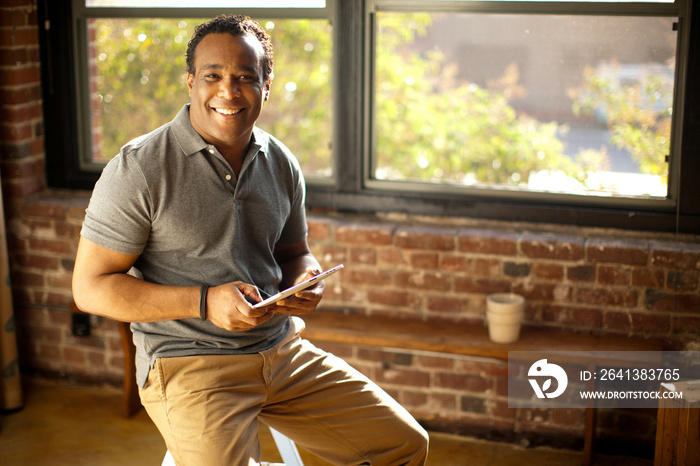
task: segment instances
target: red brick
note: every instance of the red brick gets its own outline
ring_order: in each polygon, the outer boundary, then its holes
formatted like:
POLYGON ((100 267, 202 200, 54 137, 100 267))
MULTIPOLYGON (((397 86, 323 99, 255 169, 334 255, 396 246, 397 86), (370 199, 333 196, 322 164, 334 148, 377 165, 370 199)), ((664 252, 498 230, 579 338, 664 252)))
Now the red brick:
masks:
MULTIPOLYGON (((43 273, 36 273, 21 271, 14 270, 12 273, 12 279, 13 285, 20 287, 43 287, 45 282, 43 273)), ((40 266, 35 268, 41 268, 40 266)))
POLYGON ((632 286, 637 286, 655 288, 664 288, 664 271, 646 268, 634 268, 632 275, 632 286))
POLYGON ((657 290, 648 289, 645 294, 644 301, 645 308, 652 311, 676 312, 681 313, 687 312, 696 313, 700 313, 700 295, 694 294, 675 293, 657 290))
POLYGON ((455 231, 429 228, 425 227, 408 227, 399 229, 395 235, 395 243, 397 247, 405 249, 420 249, 429 250, 450 251, 455 249, 455 231))
POLYGON ((555 298, 555 291, 557 291, 556 296, 559 299, 568 299, 569 292, 568 287, 564 288, 555 284, 547 283, 537 283, 533 284, 529 283, 519 283, 511 288, 513 292, 524 296, 526 300, 540 300, 553 301, 555 298))
POLYGON ((506 378, 508 375, 508 364, 502 361, 498 361, 493 363, 489 363, 473 360, 457 359, 455 363, 456 372, 466 374, 479 375, 483 377, 502 378, 506 378))
POLYGON ((348 225, 337 227, 335 236, 337 242, 341 243, 364 244, 369 244, 377 246, 391 244, 392 240, 393 227, 381 225, 348 225))
POLYGON ((467 272, 470 268, 470 259, 464 256, 454 255, 445 255, 440 258, 439 267, 442 270, 446 272, 467 272))
POLYGON ((324 241, 330 238, 331 232, 330 226, 329 222, 314 218, 309 217, 307 221, 308 229, 308 236, 309 242, 324 241))
POLYGON ((564 275, 564 268, 560 265, 548 263, 536 263, 532 265, 532 273, 533 277, 538 278, 550 280, 561 280, 564 275))
POLYGON ((598 283, 609 286, 620 285, 629 285, 631 282, 632 270, 627 268, 616 266, 601 265, 598 269, 598 283))
MULTIPOLYGON (((326 263, 330 265, 335 265, 339 263, 344 263, 347 259, 346 249, 344 247, 331 245, 327 245, 322 248, 322 253, 319 259, 326 263)), ((313 243, 312 248, 313 250, 313 243)))
POLYGON ((360 264, 371 265, 375 265, 377 260, 376 249, 369 247, 361 247, 350 247, 349 254, 351 262, 360 264))
POLYGON ((470 413, 474 413, 485 414, 487 411, 487 407, 486 400, 482 398, 469 396, 462 396, 460 402, 461 410, 470 413))
POLYGON ((566 278, 572 281, 579 282, 590 282, 595 281, 596 271, 596 267, 592 265, 578 265, 573 267, 567 267, 566 272, 566 278))
POLYGON ((400 398, 403 406, 408 408, 425 406, 428 402, 428 394, 423 392, 405 391, 400 398))
POLYGON ((497 259, 475 258, 472 262, 472 267, 471 271, 474 276, 479 277, 494 277, 501 276, 502 268, 502 262, 497 259))
POLYGON ((395 275, 395 283, 397 287, 404 288, 426 290, 448 291, 451 287, 450 275, 432 272, 417 272, 413 273, 407 272, 397 272, 395 275))
POLYGON ((518 235, 514 233, 504 232, 496 232, 488 230, 480 230, 470 229, 460 231, 457 239, 459 251, 483 254, 492 254, 508 256, 513 256, 517 254, 517 243, 518 235))
POLYGON ((700 333, 700 316, 674 316, 672 323, 672 331, 675 333, 693 333, 697 334, 700 333))
POLYGON ((583 258, 583 240, 578 237, 570 237, 548 234, 525 234, 520 241, 520 249, 524 255, 531 258, 563 260, 568 261, 575 261, 583 258))
MULTIPOLYGON (((21 68, 15 67, 3 70, 0 74, 0 86, 10 86, 25 85, 40 82, 40 68, 38 63, 34 65, 29 65, 21 68)), ((18 40, 24 40, 28 37, 23 34, 18 40)), ((2 33, 0 33, 0 42, 3 40, 2 33)))
POLYGON ((647 314, 635 312, 606 312, 604 316, 604 327, 613 330, 621 330, 627 332, 658 333, 667 333, 670 329, 670 319, 668 315, 651 314, 647 314))
POLYGON ((402 251, 391 248, 380 248, 378 254, 379 261, 381 264, 396 265, 406 265, 407 263, 405 259, 402 251))
POLYGON ((29 217, 43 217, 61 219, 65 219, 65 204, 58 202, 46 202, 38 201, 36 202, 28 202, 25 206, 25 215, 29 217))
POLYGON ((511 285, 510 281, 506 280, 488 279, 479 279, 455 277, 454 282, 454 288, 456 292, 473 293, 488 294, 500 292, 506 292, 510 291, 511 285))
POLYGON ((653 249, 651 253, 651 264, 655 267, 679 269, 680 270, 700 270, 700 252, 693 250, 683 250, 683 248, 678 246, 665 248, 653 249))
MULTIPOLYGON (((4 91, 0 91, 0 105, 15 105, 40 100, 41 98, 41 87, 37 82, 37 85, 20 87, 12 89, 5 89, 4 91)), ((25 54, 29 52, 28 51, 23 49, 21 53, 25 54)))
POLYGON ((32 251, 39 252, 46 252, 60 254, 71 254, 74 252, 73 247, 74 242, 62 240, 34 239, 29 239, 29 246, 32 251))
POLYGON ((63 349, 63 357, 66 362, 70 364, 74 364, 83 365, 86 363, 87 359, 85 350, 78 348, 71 347, 67 347, 63 349))
MULTIPOLYGON (((35 8, 28 8, 14 9, 3 7, 5 8, 0 8, 0 24, 4 27, 15 27, 31 25, 36 25, 37 21, 37 13, 35 8)), ((30 6, 29 2, 26 2, 28 7, 30 6)), ((8 64, 12 62, 4 62, 8 64)))
POLYGON ((498 418, 511 419, 515 419, 517 415, 518 411, 516 408, 510 408, 507 402, 499 401, 495 401, 492 406, 491 411, 492 416, 498 418))
POLYGON ((444 296, 430 296, 427 300, 427 307, 429 311, 458 313, 466 310, 469 302, 468 299, 444 296))
POLYGON ((0 139, 6 143, 24 141, 33 137, 34 135, 32 125, 25 122, 21 123, 8 123, 0 124, 0 139))
POLYGON ((430 269, 430 270, 438 268, 438 253, 420 252, 422 253, 412 253, 410 256, 410 264, 412 268, 417 269, 430 269))
POLYGON ((542 316, 543 321, 561 324, 568 326, 591 328, 601 328, 603 321, 602 311, 596 309, 558 305, 548 305, 543 307, 542 316))
POLYGON ((431 392, 429 396, 428 404, 433 412, 437 411, 448 412, 453 412, 457 407, 457 396, 454 394, 439 393, 431 392))
POLYGON ((54 270, 58 270, 60 267, 60 261, 54 257, 48 257, 35 254, 18 254, 15 256, 17 259, 17 263, 21 266, 31 269, 54 270))
POLYGON ((607 263, 612 263, 628 265, 646 265, 649 260, 649 247, 647 243, 642 241, 624 241, 595 239, 591 239, 586 242, 586 257, 590 262, 607 263))
POLYGON ((492 388, 492 383, 490 380, 477 376, 452 373, 438 373, 433 377, 435 378, 434 387, 445 389, 453 389, 461 391, 482 393, 492 388))
POLYGON ((426 356, 422 355, 417 357, 417 362, 419 366, 424 368, 431 369, 453 370, 454 366, 454 359, 447 357, 430 356, 426 356))
POLYGON ((582 288, 579 288, 576 293, 576 301, 580 303, 603 306, 613 306, 629 308, 634 307, 638 304, 638 294, 635 290, 625 289, 582 288))
POLYGON ((88 364, 92 367, 100 369, 105 366, 105 357, 104 353, 100 352, 92 351, 87 352, 88 360, 88 364))
POLYGON ((409 308, 414 309, 418 309, 420 302, 420 297, 412 293, 404 291, 384 290, 369 290, 367 293, 367 299, 369 303, 376 304, 409 308))
POLYGON ((366 269, 362 270, 356 269, 348 270, 343 274, 344 281, 348 281, 350 283, 375 285, 376 286, 385 286, 391 284, 392 276, 391 272, 378 270, 366 269))
POLYGON ((692 291, 698 289, 698 272, 694 271, 667 270, 667 288, 671 290, 680 291, 692 291))

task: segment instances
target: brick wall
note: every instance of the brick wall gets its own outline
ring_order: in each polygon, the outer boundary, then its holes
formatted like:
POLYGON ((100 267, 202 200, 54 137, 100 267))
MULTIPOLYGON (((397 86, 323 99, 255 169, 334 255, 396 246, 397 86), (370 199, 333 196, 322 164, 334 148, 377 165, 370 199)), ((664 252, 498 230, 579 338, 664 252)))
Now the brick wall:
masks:
MULTIPOLYGON (((335 311, 416 319, 482 323, 485 315, 485 298, 490 293, 512 291, 526 296, 525 325, 614 336, 640 336, 666 340, 668 348, 696 350, 700 341, 699 238, 691 235, 641 234, 609 230, 440 219, 379 218, 340 216, 310 216, 310 237, 313 253, 328 267, 343 261, 347 268, 328 279, 323 306, 335 311)), ((435 428, 532 444, 543 442, 580 449, 585 417, 584 409, 510 409, 507 400, 507 366, 501 361, 398 350, 391 351, 342 345, 321 345, 326 349, 342 356, 390 392, 426 424, 435 428)), ((636 453, 645 453, 634 442, 643 441, 652 448, 655 431, 655 411, 628 410, 600 410, 598 432, 613 451, 620 449, 621 441, 631 441, 636 453)))
MULTIPOLYGON (((499 291, 515 291, 527 297, 527 324, 585 332, 663 337, 679 348, 696 349, 700 332, 700 237, 657 234, 639 234, 621 231, 431 218, 413 219, 401 216, 361 217, 320 212, 310 216, 310 240, 314 252, 327 267, 343 261, 347 268, 329 280, 323 306, 330 309, 426 320, 483 321, 485 295, 499 291)), ((70 328, 70 281, 79 231, 90 193, 47 190, 45 185, 39 54, 34 0, 7 0, 0 9, 0 103, 4 117, 0 124, 0 167, 7 220, 14 301, 23 371, 89 382, 119 384, 123 374, 119 332, 115 322, 93 317, 90 337, 73 337, 70 328)), ((583 410, 512 410, 507 407, 504 363, 438 354, 382 350, 339 345, 327 348, 345 357, 387 389, 428 425, 463 432, 477 432, 531 442, 542 437, 578 440, 583 429, 583 410)), ((653 414, 642 412, 601 412, 598 432, 605 434, 619 433, 648 440, 653 437, 653 414)))

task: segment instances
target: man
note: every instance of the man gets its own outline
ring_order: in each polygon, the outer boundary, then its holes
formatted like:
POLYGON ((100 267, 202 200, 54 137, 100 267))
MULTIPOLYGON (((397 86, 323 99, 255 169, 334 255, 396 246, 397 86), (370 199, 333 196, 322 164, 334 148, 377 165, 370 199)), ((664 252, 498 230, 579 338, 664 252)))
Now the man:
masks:
POLYGON ((382 390, 338 358, 320 350, 298 336, 304 325, 299 317, 315 309, 325 291, 322 283, 268 307, 254 309, 251 303, 321 272, 320 266, 309 250, 304 206, 305 186, 297 161, 283 145, 254 125, 270 92, 274 57, 268 35, 248 17, 220 16, 197 27, 187 50, 187 84, 190 100, 172 122, 127 144, 105 169, 94 190, 82 230, 73 279, 74 299, 82 310, 131 323, 137 348, 137 375, 142 403, 165 439, 167 446, 179 466, 256 464, 261 459, 256 427, 259 419, 296 441, 300 446, 336 464, 423 464, 427 451, 427 435, 414 419, 382 390))

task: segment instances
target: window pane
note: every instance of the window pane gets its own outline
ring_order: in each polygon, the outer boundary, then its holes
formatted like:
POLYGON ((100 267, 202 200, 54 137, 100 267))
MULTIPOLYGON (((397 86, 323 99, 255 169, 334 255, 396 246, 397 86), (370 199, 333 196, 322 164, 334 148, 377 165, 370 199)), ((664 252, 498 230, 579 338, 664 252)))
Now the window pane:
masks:
POLYGON ((240 0, 236 1, 230 0, 198 0, 196 3, 191 0, 86 0, 86 7, 120 7, 143 8, 172 8, 179 7, 183 8, 200 7, 207 8, 211 7, 240 8, 246 7, 255 8, 325 8, 325 0, 297 0, 291 3, 286 0, 240 0))
MULTIPOLYGON (((187 43, 195 27, 205 19, 89 19, 91 100, 92 162, 105 162, 117 154, 121 146, 133 138, 150 131, 171 120, 189 99, 186 88, 185 55, 187 43)), ((272 36, 275 53, 275 77, 272 84, 270 99, 266 104, 258 125, 283 141, 299 159, 307 176, 331 176, 331 159, 332 110, 330 69, 331 57, 331 32, 328 20, 285 20, 260 21, 272 36)))
POLYGON ((666 197, 675 63, 676 39, 672 18, 638 17, 462 14, 418 14, 383 12, 377 15, 375 108, 376 154, 374 177, 381 180, 414 181, 455 185, 611 196, 666 197))

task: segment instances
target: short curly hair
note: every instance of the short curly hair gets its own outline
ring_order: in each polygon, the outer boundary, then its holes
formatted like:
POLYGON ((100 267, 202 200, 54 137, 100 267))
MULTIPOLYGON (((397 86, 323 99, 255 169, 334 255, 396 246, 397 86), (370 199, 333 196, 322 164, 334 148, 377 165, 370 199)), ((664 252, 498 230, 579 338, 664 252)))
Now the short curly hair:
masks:
POLYGON ((186 55, 186 71, 191 74, 195 75, 195 54, 197 46, 206 35, 213 33, 228 33, 234 36, 243 36, 249 34, 255 36, 260 42, 264 51, 264 56, 262 61, 263 73, 263 80, 266 81, 273 76, 274 60, 274 56, 271 38, 260 24, 246 16, 236 15, 226 15, 222 14, 212 19, 197 26, 188 44, 186 55))

